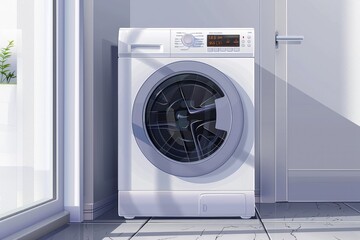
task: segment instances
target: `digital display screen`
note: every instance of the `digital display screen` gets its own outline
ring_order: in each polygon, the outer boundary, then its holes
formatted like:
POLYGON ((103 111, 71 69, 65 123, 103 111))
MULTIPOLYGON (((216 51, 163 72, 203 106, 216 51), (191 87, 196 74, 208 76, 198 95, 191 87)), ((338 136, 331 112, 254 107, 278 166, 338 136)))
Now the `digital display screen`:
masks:
POLYGON ((207 38, 207 46, 210 47, 239 47, 240 37, 240 35, 208 35, 207 38))

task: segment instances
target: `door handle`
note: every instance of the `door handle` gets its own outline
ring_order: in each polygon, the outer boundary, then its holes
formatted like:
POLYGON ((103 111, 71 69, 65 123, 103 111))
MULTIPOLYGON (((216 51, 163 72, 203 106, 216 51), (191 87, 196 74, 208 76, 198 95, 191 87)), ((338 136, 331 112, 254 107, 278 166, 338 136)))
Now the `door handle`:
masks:
POLYGON ((304 36, 287 36, 279 35, 277 32, 275 35, 275 45, 277 49, 280 41, 281 42, 287 43, 300 44, 303 40, 304 42, 304 36))

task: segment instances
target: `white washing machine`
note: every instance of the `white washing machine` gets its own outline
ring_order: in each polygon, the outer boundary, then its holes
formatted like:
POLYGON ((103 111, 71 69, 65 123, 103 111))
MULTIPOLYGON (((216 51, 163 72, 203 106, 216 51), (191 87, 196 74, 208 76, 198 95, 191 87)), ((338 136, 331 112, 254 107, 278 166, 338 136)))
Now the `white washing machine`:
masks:
POLYGON ((137 216, 198 217, 219 217, 238 216, 246 218, 255 216, 254 176, 254 29, 145 29, 123 28, 119 30, 118 91, 118 175, 118 214, 130 219, 137 216))

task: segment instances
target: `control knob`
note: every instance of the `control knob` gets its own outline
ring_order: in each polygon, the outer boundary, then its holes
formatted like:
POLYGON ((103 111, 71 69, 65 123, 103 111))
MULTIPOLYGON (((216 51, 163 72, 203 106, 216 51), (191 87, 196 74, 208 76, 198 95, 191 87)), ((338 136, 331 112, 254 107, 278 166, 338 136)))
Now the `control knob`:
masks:
POLYGON ((193 46, 195 41, 195 37, 191 34, 185 34, 183 35, 181 40, 184 46, 189 47, 193 46))

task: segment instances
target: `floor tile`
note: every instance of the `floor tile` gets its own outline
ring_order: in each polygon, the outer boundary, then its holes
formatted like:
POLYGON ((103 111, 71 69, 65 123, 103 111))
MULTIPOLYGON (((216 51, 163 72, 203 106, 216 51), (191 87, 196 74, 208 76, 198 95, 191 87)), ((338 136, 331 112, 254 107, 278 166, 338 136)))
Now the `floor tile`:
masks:
POLYGON ((143 223, 127 223, 117 224, 95 223, 72 223, 54 233, 42 238, 42 240, 90 240, 88 239, 95 240, 101 239, 108 240, 112 239, 115 240, 128 240, 139 230, 143 223))
POLYGON ((213 224, 219 223, 219 222, 223 224, 256 224, 260 221, 257 219, 251 219, 231 218, 160 218, 154 217, 149 220, 149 223, 189 223, 204 224, 208 223, 213 224))
POLYGON ((344 203, 347 205, 357 211, 360 212, 360 202, 351 202, 347 203, 344 203))
POLYGON ((211 223, 207 222, 189 223, 184 222, 180 223, 148 223, 131 239, 138 240, 163 240, 167 239, 192 240, 202 240, 213 239, 224 240, 235 240, 233 239, 242 240, 269 240, 259 220, 230 224, 226 224, 220 219, 216 222, 211 223))
POLYGON ((282 222, 284 223, 276 222, 264 222, 265 226, 272 240, 356 240, 360 239, 360 226, 359 222, 282 222))
POLYGON ((149 219, 147 218, 137 218, 129 220, 122 217, 118 216, 118 212, 116 208, 115 208, 106 212, 94 220, 89 221, 85 221, 85 222, 90 223, 144 223, 149 219))
POLYGON ((261 203, 256 205, 259 212, 260 217, 264 222, 269 221, 282 221, 286 222, 295 221, 360 221, 360 213, 342 203, 283 203, 265 204, 261 203))

